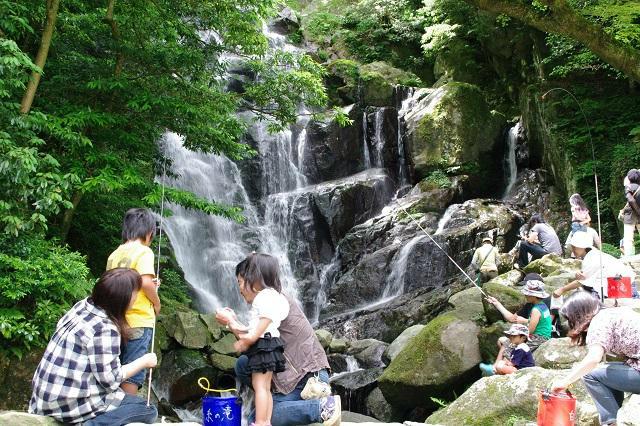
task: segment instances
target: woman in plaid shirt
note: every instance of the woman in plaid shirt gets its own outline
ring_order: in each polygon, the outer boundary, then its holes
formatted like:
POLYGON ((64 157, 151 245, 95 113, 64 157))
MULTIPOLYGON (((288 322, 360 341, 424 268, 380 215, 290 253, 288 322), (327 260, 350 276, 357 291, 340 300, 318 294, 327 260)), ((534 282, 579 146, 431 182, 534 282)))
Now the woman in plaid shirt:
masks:
POLYGON ((121 365, 119 358, 121 346, 126 344, 126 326, 125 313, 134 302, 141 285, 141 277, 135 270, 118 268, 105 272, 95 286, 90 297, 80 301, 60 320, 33 378, 33 391, 28 412, 52 417, 66 423, 82 423, 86 426, 111 425, 122 425, 134 422, 152 423, 158 417, 155 406, 147 406, 143 398, 125 394, 120 387, 122 382, 144 368, 154 368, 157 363, 156 354, 150 353, 126 365, 121 365))

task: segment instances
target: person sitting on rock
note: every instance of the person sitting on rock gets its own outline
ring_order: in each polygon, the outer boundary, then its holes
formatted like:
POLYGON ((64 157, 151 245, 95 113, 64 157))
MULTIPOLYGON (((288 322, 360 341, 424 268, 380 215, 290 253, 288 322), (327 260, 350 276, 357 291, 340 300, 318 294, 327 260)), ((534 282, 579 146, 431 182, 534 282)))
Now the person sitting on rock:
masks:
POLYGON ((126 310, 134 304, 142 284, 141 276, 134 270, 126 268, 116 268, 105 272, 94 286, 91 296, 78 302, 58 321, 56 329, 33 376, 32 384, 33 390, 29 405, 29 412, 54 418, 64 423, 81 423, 85 426, 123 425, 135 422, 153 423, 157 416, 157 409, 139 397, 126 393, 121 387, 122 383, 144 369, 156 367, 157 359, 155 353, 147 353, 125 365, 120 362, 121 347, 126 345, 129 330, 125 318, 126 310))
POLYGON ((575 276, 575 280, 556 290, 553 293, 555 297, 559 297, 571 290, 579 288, 590 293, 596 298, 600 298, 607 295, 607 277, 613 277, 617 276, 630 277, 632 282, 636 277, 633 269, 620 260, 593 247, 593 239, 587 232, 576 232, 572 238, 571 243, 572 249, 576 258, 582 260, 581 269, 575 276))
POLYGON ((599 414, 601 425, 615 425, 618 412, 623 402, 626 392, 640 394, 640 312, 632 307, 624 307, 603 309, 601 302, 587 293, 580 291, 569 295, 559 313, 567 320, 569 328, 569 336, 574 344, 588 347, 587 355, 564 377, 555 380, 551 386, 552 391, 561 392, 581 378, 595 404, 599 414), (600 364, 605 354, 613 354, 627 360, 624 362, 611 362, 600 364))
MULTIPOLYGON (((271 421, 272 426, 291 426, 316 423, 322 423, 328 426, 339 425, 341 421, 341 403, 339 395, 330 396, 329 377, 329 363, 325 352, 308 320, 295 299, 283 293, 289 304, 289 313, 279 326, 280 337, 284 342, 284 356, 288 362, 285 371, 273 375, 272 385, 273 411, 271 421), (324 383, 324 387, 318 386, 319 382, 324 383)), ((254 255, 262 277, 268 287, 272 287, 274 282, 279 280, 279 267, 277 259, 270 255, 258 253, 254 255)), ((239 323, 235 314, 230 308, 216 311, 216 320, 221 324, 228 327, 236 336, 241 336, 247 328, 239 323)), ((240 355, 235 366, 236 378, 244 385, 251 386, 251 375, 248 366, 249 358, 245 355, 240 355)), ((237 277, 242 278, 244 271, 239 267, 237 277)))
POLYGON ((531 351, 527 343, 529 332, 528 328, 523 324, 512 324, 510 328, 504 332, 508 337, 512 349, 507 356, 504 355, 506 347, 501 346, 494 365, 481 363, 480 368, 485 375, 492 375, 496 374, 503 375, 515 373, 519 369, 536 366, 531 351))
POLYGON ((529 254, 531 254, 531 259, 534 260, 541 258, 545 255, 553 253, 554 254, 562 255, 562 247, 558 237, 554 229, 546 223, 540 214, 534 214, 529 221, 529 232, 526 238, 520 242, 518 258, 518 262, 513 265, 515 269, 524 268, 529 262, 529 254))
MULTIPOLYGON (((496 307, 508 322, 523 324, 527 324, 529 332, 528 341, 528 345, 532 352, 551 337, 552 331, 552 318, 548 306, 544 303, 544 299, 548 298, 549 294, 545 291, 542 277, 537 274, 527 274, 528 279, 525 283, 521 291, 526 297, 527 301, 533 305, 528 319, 510 312, 495 297, 487 296, 486 301, 496 307)), ((505 337, 501 337, 498 343, 501 349, 504 347, 506 352, 505 356, 509 357, 509 340, 505 337)))
POLYGON ((497 261, 497 249, 493 245, 493 239, 489 236, 485 236, 482 240, 482 245, 475 250, 470 266, 477 275, 478 284, 488 281, 494 278, 498 275, 497 261))

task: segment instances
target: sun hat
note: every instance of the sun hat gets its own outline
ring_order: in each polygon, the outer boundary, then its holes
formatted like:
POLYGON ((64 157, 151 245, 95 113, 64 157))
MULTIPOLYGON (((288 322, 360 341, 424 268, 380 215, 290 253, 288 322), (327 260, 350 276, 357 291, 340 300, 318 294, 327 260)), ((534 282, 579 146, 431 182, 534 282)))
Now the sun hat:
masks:
POLYGON ((524 295, 533 296, 541 299, 545 299, 550 296, 545 290, 545 286, 541 276, 538 274, 528 274, 523 281, 523 287, 521 291, 524 295))
POLYGON ((574 247, 586 249, 589 248, 593 248, 593 237, 586 232, 579 231, 574 233, 570 241, 570 245, 574 247))
POLYGON ((486 237, 482 238, 482 242, 489 241, 487 242, 493 243, 493 241, 492 237, 488 236, 484 236, 486 237))
POLYGON ((508 330, 504 331, 504 334, 509 335, 523 335, 528 337, 529 333, 529 330, 527 326, 523 324, 512 324, 508 330))

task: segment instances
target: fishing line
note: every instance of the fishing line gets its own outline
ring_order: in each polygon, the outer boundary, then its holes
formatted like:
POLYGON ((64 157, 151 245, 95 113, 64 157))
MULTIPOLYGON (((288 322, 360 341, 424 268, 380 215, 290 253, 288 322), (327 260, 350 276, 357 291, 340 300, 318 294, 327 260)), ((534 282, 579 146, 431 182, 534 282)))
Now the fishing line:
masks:
POLYGON ((448 253, 420 224, 404 207, 401 203, 397 200, 398 205, 404 212, 418 227, 448 258, 462 273, 473 285, 479 289, 482 294, 486 297, 489 297, 484 291, 465 271, 448 253))
MULTIPOLYGON (((162 240, 163 222, 164 212, 165 190, 166 168, 166 156, 163 157, 163 171, 161 189, 162 187, 161 194, 160 221, 158 243, 156 273, 156 280, 159 280, 160 260, 162 240)), ((150 406, 153 368, 149 368, 149 372, 147 398, 147 406, 150 406)), ((154 318, 154 324, 152 330, 151 348, 150 353, 154 352, 156 325, 156 321, 154 318)))

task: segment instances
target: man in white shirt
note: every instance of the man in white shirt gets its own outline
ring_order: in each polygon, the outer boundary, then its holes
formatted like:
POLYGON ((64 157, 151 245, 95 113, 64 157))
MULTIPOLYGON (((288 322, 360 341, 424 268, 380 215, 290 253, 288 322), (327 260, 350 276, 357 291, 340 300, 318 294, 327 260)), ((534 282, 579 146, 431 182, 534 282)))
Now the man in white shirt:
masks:
POLYGON ((498 251, 492 244, 493 241, 491 237, 487 236, 483 238, 481 246, 475 250, 470 266, 479 277, 481 281, 480 283, 488 281, 494 278, 498 275, 497 258, 498 251))

